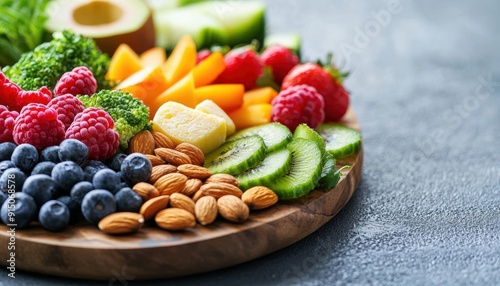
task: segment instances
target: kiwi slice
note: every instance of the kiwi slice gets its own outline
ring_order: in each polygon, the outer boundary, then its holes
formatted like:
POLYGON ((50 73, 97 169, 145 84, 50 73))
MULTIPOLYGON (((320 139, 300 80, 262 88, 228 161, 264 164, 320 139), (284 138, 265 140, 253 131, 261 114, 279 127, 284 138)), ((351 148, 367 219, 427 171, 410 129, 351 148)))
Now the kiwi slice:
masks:
POLYGON ((326 144, 326 151, 330 152, 335 158, 341 158, 359 151, 361 147, 362 139, 361 134, 357 131, 353 129, 340 124, 334 123, 323 123, 316 128, 316 130, 321 136, 324 140, 326 144))
POLYGON ((239 181, 239 186, 241 190, 246 190, 254 186, 266 186, 289 171, 291 163, 291 152, 285 148, 267 154, 263 161, 255 167, 248 170, 236 176, 239 181))
POLYGON ((241 173, 248 169, 252 168, 263 160, 266 154, 266 150, 263 139, 257 135, 252 135, 254 136, 245 137, 232 141, 226 142, 216 149, 205 156, 205 161, 204 166, 209 169, 213 173, 224 173, 234 175, 241 173))
POLYGON ((291 140, 293 136, 289 129, 285 126, 276 122, 274 122, 244 129, 234 134, 227 139, 227 141, 231 141, 240 138, 254 135, 258 135, 262 137, 267 150, 265 152, 269 153, 282 148, 286 146, 291 140))
POLYGON ((268 185, 277 195, 281 199, 292 199, 300 197, 307 194, 314 189, 320 179, 322 168, 322 158, 320 149, 317 144, 310 140, 302 138, 296 138, 287 145, 287 149, 291 152, 292 156, 290 170, 285 174, 268 185))
POLYGON ((324 140, 315 130, 311 128, 306 124, 299 124, 295 130, 293 134, 294 139, 295 138, 303 138, 311 140, 317 144, 317 145, 320 149, 322 153, 322 156, 325 152, 326 144, 324 140))

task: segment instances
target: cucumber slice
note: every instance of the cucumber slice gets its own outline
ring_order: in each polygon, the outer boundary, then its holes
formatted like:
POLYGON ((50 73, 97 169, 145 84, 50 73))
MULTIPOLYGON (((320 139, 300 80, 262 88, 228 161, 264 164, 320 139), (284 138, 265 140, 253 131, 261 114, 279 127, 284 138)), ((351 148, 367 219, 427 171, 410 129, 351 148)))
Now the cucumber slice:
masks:
POLYGON ((270 34, 272 35, 267 35, 264 40, 264 42, 263 49, 264 49, 271 45, 276 44, 286 47, 290 49, 300 58, 301 52, 301 39, 300 35, 296 34, 270 34))
POLYGON ((206 155, 204 166, 210 170, 213 174, 220 173, 235 175, 239 174, 259 164, 264 159, 266 152, 266 150, 263 139, 259 136, 255 135, 224 143, 215 150, 206 155))
POLYGON ((236 139, 250 136, 254 135, 258 135, 263 138, 266 148, 266 152, 269 153, 282 148, 286 146, 291 140, 293 136, 289 129, 285 126, 276 122, 272 122, 274 123, 270 123, 248 128, 239 131, 228 138, 227 141, 231 141, 236 139))
POLYGON ((315 130, 311 129, 308 125, 304 124, 299 124, 295 130, 293 136, 295 138, 303 138, 311 140, 317 144, 321 151, 323 156, 325 152, 326 144, 324 140, 315 130))
POLYGON ((254 186, 267 186, 271 183, 278 178, 282 176, 289 171, 291 162, 291 152, 287 149, 281 149, 267 155, 261 163, 254 167, 236 176, 239 182, 239 189, 246 190, 254 186))
POLYGON ((301 138, 296 138, 287 145, 287 149, 291 152, 292 158, 290 170, 284 175, 267 186, 277 194, 280 199, 294 199, 305 195, 312 191, 316 186, 320 178, 322 169, 322 158, 320 149, 313 141, 301 138))
POLYGON ((332 154, 334 158, 341 158, 354 153, 358 152, 361 148, 362 140, 361 134, 357 131, 353 129, 340 124, 334 123, 323 123, 316 128, 316 130, 321 136, 325 140, 326 146, 326 150, 332 154))

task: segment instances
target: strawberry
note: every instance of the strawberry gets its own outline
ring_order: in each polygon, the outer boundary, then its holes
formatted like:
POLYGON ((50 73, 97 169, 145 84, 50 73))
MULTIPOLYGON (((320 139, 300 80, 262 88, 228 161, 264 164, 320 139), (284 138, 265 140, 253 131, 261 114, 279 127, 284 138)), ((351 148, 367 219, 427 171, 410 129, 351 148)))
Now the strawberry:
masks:
POLYGON ((282 84, 281 89, 284 90, 291 86, 305 84, 314 87, 323 96, 325 104, 324 110, 325 112, 325 122, 339 121, 344 115, 346 113, 349 106, 349 94, 342 84, 342 79, 347 74, 343 74, 337 69, 331 65, 331 55, 328 56, 328 64, 324 67, 316 63, 306 63, 295 66, 285 77, 282 84))
POLYGON ((261 55, 261 60, 264 66, 271 67, 274 80, 279 85, 281 85, 284 78, 292 68, 299 64, 299 59, 290 49, 280 45, 272 45, 264 50, 264 51, 261 55))
POLYGON ((238 49, 234 49, 227 53, 224 57, 226 68, 222 74, 216 79, 216 83, 223 84, 242 84, 245 86, 245 90, 249 90, 256 87, 256 81, 263 72, 263 67, 259 57, 255 51, 248 47, 243 47, 238 49))

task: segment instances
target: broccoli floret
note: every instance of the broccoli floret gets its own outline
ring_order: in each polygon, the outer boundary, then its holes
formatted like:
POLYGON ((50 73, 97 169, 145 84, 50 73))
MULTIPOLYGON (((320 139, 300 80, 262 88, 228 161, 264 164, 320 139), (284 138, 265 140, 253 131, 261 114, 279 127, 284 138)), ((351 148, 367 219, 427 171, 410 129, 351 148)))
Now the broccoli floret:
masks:
POLYGON ((131 138, 142 130, 151 130, 151 123, 149 119, 149 108, 129 93, 116 90, 101 90, 101 91, 91 96, 79 95, 78 97, 82 102, 86 108, 93 107, 98 107, 108 112, 115 122, 114 130, 120 135, 120 147, 125 150, 128 146, 128 143, 131 138))
POLYGON ((18 62, 13 65, 4 68, 4 72, 6 76, 25 90, 36 90, 45 85, 52 90, 61 76, 66 72, 78 66, 85 66, 91 70, 98 84, 98 89, 111 89, 113 84, 104 77, 106 73, 110 62, 110 58, 99 50, 94 41, 74 32, 65 30, 61 32, 54 32, 52 41, 43 43, 35 48, 33 51, 27 52, 22 55, 18 62))

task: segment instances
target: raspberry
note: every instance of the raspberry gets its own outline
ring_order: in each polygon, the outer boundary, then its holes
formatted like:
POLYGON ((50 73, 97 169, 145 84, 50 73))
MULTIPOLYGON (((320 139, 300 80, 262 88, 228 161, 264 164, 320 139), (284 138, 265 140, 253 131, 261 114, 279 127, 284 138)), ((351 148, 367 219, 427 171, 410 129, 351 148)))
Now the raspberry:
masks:
POLYGON ((1 71, 0 74, 0 104, 8 107, 11 108, 16 105, 16 101, 18 94, 22 89, 14 83, 9 80, 1 71))
POLYGON ((305 122, 310 128, 315 128, 323 122, 325 116, 324 111, 324 101, 322 96, 317 92, 315 88, 307 85, 300 85, 296 86, 293 86, 285 90, 281 91, 277 97, 272 100, 272 110, 271 121, 278 122, 288 127, 293 132, 298 125, 305 122))
POLYGON ((64 125, 57 117, 57 111, 42 104, 36 103, 31 103, 23 107, 18 117, 16 118, 13 133, 14 141, 18 144, 27 143, 32 145, 40 151, 45 148, 50 146, 57 145, 64 139, 64 125))
POLYGON ((49 102, 47 106, 53 108, 57 111, 58 115, 58 119, 63 122, 65 126, 65 130, 68 129, 77 114, 83 111, 85 108, 82 102, 78 98, 71 94, 65 94, 54 98, 49 102))
POLYGON ((2 105, 0 105, 0 143, 7 142, 14 142, 12 133, 14 128, 15 120, 18 117, 19 113, 15 111, 9 111, 6 106, 2 105))
POLYGON ((99 160, 103 161, 113 156, 115 153, 119 145, 119 136, 117 132, 113 130, 114 122, 111 116, 105 111, 99 108, 91 107, 76 115, 73 122, 67 130, 65 136, 66 139, 73 138, 82 141, 88 148, 89 151, 88 160, 99 160))
POLYGON ((49 103, 52 97, 52 93, 51 92, 46 86, 42 87, 37 91, 27 91, 21 90, 18 94, 16 103, 12 108, 12 109, 17 111, 21 111, 23 107, 31 103, 37 103, 45 105, 49 103))
POLYGON ((263 67, 259 57, 252 49, 245 48, 243 49, 238 49, 232 50, 224 56, 224 60, 226 68, 221 75, 216 79, 216 83, 225 84, 242 84, 245 86, 245 90, 249 90, 255 88, 257 79, 263 74, 263 67))
POLYGON ((265 50, 261 55, 261 60, 264 66, 268 66, 272 68, 272 72, 274 80, 277 84, 281 85, 285 77, 292 68, 299 64, 299 58, 289 49, 280 45, 272 45, 265 50))
POLYGON ((57 83, 54 89, 55 96, 58 96, 66 94, 79 95, 85 95, 92 96, 96 91, 97 87, 97 83, 92 73, 86 66, 75 67, 72 71, 63 74, 57 83))

